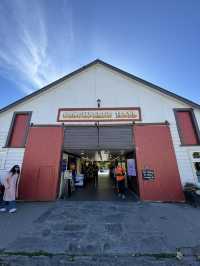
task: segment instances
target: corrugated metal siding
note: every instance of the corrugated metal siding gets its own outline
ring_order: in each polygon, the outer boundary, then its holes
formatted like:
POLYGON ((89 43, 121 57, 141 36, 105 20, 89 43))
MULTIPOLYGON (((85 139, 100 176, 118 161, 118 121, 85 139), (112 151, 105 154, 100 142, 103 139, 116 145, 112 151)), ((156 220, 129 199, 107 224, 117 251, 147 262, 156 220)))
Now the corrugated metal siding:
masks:
POLYGON ((132 149, 133 147, 133 127, 131 126, 106 126, 104 127, 100 127, 99 130, 99 141, 100 147, 102 147, 104 149, 132 149))
POLYGON ((132 126, 99 126, 99 130, 96 126, 65 127, 65 135, 64 146, 65 150, 69 149, 70 150, 77 149, 94 150, 99 148, 102 149, 133 149, 133 131, 132 126), (98 129, 99 131, 99 139, 98 136, 98 129))
POLYGON ((64 145, 65 149, 93 149, 97 147, 98 141, 98 131, 97 127, 93 126, 78 126, 74 127, 67 127, 65 128, 65 132, 64 145))

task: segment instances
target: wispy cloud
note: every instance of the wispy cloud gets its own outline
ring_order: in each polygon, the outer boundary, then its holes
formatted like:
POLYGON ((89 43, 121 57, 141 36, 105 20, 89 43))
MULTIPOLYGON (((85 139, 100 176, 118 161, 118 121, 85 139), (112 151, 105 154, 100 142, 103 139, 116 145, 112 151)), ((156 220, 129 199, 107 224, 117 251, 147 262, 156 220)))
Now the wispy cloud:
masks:
POLYGON ((72 13, 68 1, 63 1, 59 11, 59 5, 57 12, 60 12, 60 18, 58 15, 57 19, 62 21, 52 20, 51 11, 52 13, 51 6, 47 6, 50 1, 34 0, 35 1, 20 0, 14 0, 10 1, 2 0, 0 2, 0 37, 0 73, 16 83, 18 88, 26 94, 49 83, 65 74, 68 69, 68 60, 70 56, 74 41, 74 37, 72 13), (55 26, 57 22, 59 25, 55 26))

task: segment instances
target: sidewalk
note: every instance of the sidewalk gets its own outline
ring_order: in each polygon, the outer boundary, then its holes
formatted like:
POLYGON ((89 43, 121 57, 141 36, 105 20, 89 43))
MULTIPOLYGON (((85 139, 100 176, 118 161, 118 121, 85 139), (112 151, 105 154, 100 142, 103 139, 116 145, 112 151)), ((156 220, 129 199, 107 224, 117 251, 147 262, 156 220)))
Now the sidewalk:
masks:
POLYGON ((22 235, 26 233, 26 232, 30 232, 34 226, 34 221, 37 219, 44 213, 50 209, 55 205, 55 201, 54 203, 18 203, 17 206, 18 209, 16 213, 11 214, 7 212, 8 213, 0 213, 0 250, 5 248, 8 244, 14 241, 17 237, 22 235))
POLYGON ((5 262, 12 262, 12 265, 26 265, 25 261, 33 265, 37 261, 38 265, 154 265, 200 265, 200 261, 196 260, 200 257, 200 209, 196 209, 186 204, 168 204, 156 203, 91 201, 79 202, 58 201, 53 203, 21 203, 17 214, 1 214, 0 219, 1 240, 0 249, 2 250, 0 258, 5 262), (176 257, 178 253, 179 260, 176 257), (182 254, 186 256, 182 258, 182 254))

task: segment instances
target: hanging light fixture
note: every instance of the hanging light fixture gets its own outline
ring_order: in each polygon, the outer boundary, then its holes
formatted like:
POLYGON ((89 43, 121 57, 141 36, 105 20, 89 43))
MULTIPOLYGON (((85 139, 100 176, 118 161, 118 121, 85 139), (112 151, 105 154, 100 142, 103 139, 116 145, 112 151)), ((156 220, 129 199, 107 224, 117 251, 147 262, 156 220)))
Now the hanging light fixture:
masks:
POLYGON ((99 109, 101 104, 101 99, 97 99, 97 105, 99 109))

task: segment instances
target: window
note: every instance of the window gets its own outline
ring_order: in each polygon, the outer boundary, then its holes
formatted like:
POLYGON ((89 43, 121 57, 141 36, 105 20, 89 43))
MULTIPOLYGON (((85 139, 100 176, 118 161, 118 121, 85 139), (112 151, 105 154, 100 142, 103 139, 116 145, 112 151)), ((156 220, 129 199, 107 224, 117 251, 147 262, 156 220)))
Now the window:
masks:
POLYGON ((200 159, 200 152, 194 152, 193 155, 193 159, 200 159))
POLYGON ((200 181, 200 162, 196 162, 195 161, 194 166, 196 172, 196 176, 199 183, 200 181))
POLYGON ((194 151, 189 151, 190 158, 192 166, 193 173, 194 177, 194 183, 198 182, 199 184, 200 182, 200 151, 198 146, 198 148, 194 147, 195 151, 193 150, 194 151))
POLYGON ((177 124, 177 126, 181 142, 182 145, 199 145, 200 143, 200 136, 198 127, 196 119, 194 113, 192 109, 176 109, 174 110, 177 124))
POLYGON ((24 147, 25 145, 29 127, 31 115, 31 112, 15 112, 13 116, 7 140, 6 146, 9 147, 17 148, 24 147))

